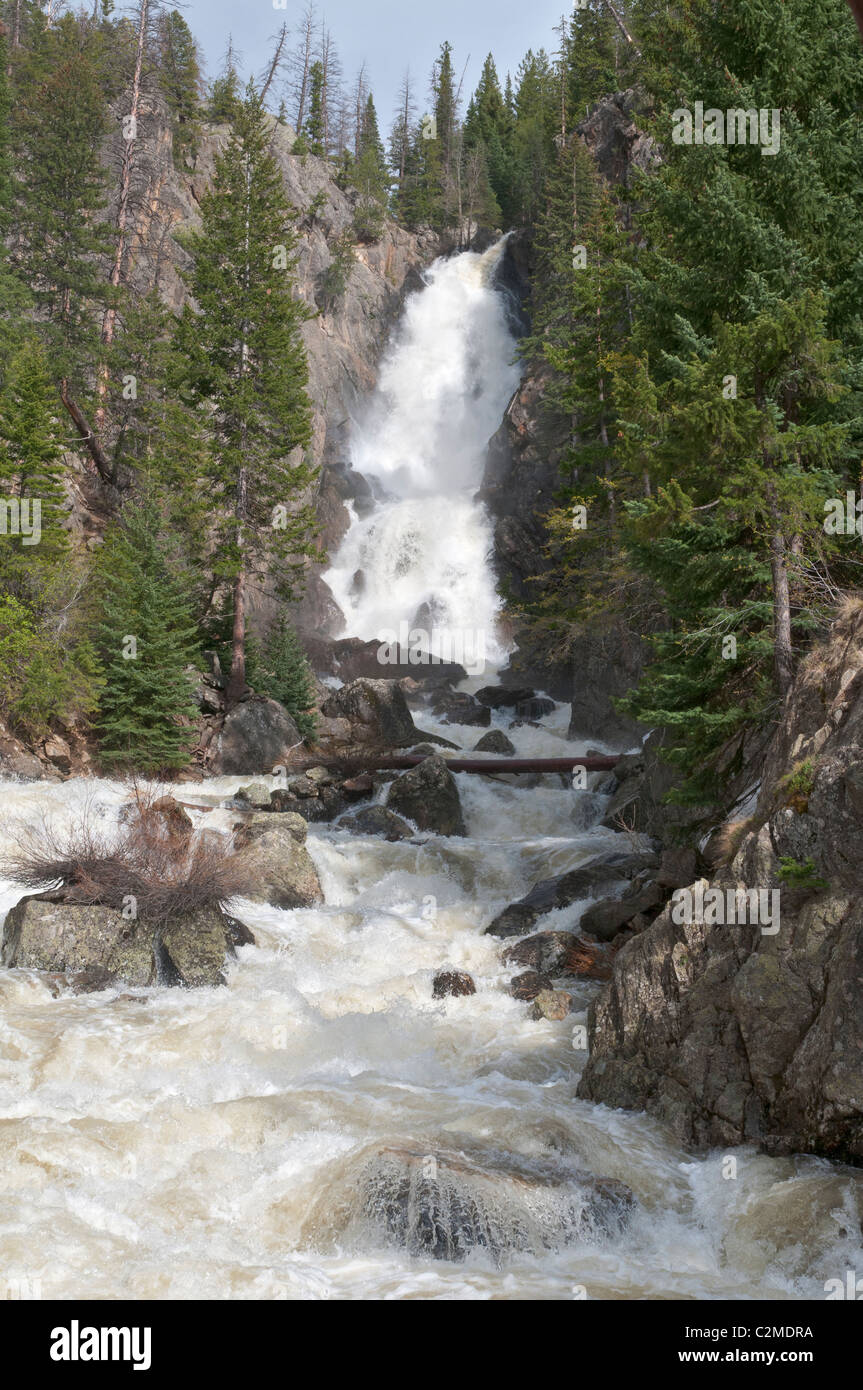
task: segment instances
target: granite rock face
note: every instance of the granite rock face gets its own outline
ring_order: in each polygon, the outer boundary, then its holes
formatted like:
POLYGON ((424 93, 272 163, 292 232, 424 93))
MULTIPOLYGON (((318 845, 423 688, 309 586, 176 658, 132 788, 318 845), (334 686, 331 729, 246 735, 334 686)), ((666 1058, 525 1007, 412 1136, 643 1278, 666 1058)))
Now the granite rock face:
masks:
POLYGON ((702 888, 778 890, 779 923, 747 920, 742 924, 711 922, 707 911, 687 923, 673 901, 647 929, 625 943, 615 958, 611 982, 590 1010, 590 1058, 579 1087, 579 1096, 615 1106, 646 1109, 668 1122, 681 1140, 695 1146, 756 1143, 774 1153, 802 1151, 863 1163, 863 876, 858 849, 863 837, 863 613, 852 606, 836 623, 829 640, 811 653, 800 669, 765 760, 755 812, 742 823, 726 827, 730 858, 702 888))

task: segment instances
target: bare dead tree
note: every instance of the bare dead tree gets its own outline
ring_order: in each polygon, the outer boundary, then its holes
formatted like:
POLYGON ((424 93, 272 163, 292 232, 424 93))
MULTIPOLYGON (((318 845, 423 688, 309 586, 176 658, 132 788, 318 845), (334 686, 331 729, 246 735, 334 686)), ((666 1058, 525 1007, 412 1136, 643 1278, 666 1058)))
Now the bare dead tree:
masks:
POLYGON ((295 129, 300 132, 304 122, 309 94, 310 70, 314 55, 315 39, 318 27, 317 14, 313 0, 308 0, 298 28, 298 41, 288 59, 289 78, 288 83, 289 94, 295 103, 295 129))
POLYGON ((354 158, 360 160, 361 148, 364 108, 368 94, 368 85, 365 78, 366 68, 364 61, 358 72, 355 84, 353 101, 354 111, 354 158))
POLYGON ((409 68, 405 72, 399 92, 398 105, 391 132, 390 141, 391 160, 398 173, 399 188, 401 189, 405 177, 406 163, 409 148, 411 125, 416 111, 409 68))
POLYGON ((276 45, 272 60, 261 79, 260 100, 262 106, 275 76, 284 58, 284 52, 287 39, 287 24, 284 23, 276 38, 276 45))

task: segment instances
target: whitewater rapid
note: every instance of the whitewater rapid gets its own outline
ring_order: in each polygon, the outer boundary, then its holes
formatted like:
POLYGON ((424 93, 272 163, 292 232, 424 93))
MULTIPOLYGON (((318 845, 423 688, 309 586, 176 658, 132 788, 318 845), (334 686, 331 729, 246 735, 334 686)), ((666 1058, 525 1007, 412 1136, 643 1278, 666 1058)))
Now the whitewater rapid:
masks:
MULTIPOLYGON (((690 1157, 650 1118, 579 1101, 575 1090, 586 1057, 580 1039, 596 984, 575 985, 575 1013, 558 1022, 531 1019, 529 1006, 510 997, 500 941, 483 933, 492 918, 540 879, 573 867, 624 838, 598 826, 608 800, 595 790, 577 791, 560 776, 511 782, 458 774, 467 838, 421 835, 394 843, 329 826, 309 825, 308 846, 324 888, 325 905, 291 912, 240 901, 233 908, 257 938, 228 963, 224 989, 113 988, 75 997, 35 971, 0 970, 0 1295, 93 1299, 823 1299, 825 1281, 862 1267, 863 1183, 855 1170, 806 1157, 776 1159, 736 1149, 737 1177, 729 1179, 723 1151, 690 1157), (498 1267, 483 1248, 459 1263, 410 1254, 351 1210, 353 1173, 382 1147, 420 1152, 490 1150, 621 1180, 638 1202, 624 1232, 508 1255, 498 1267), (433 978, 448 967, 474 976, 475 995, 434 1000, 433 978)), ((500 302, 488 280, 493 256, 454 259, 431 269, 427 290, 411 299, 356 446, 354 460, 390 497, 350 530, 329 579, 345 607, 348 631, 369 637, 428 602, 450 622, 496 629, 498 609, 488 561, 489 522, 474 499, 484 440, 495 429, 516 377, 500 302), (366 575, 365 595, 350 597, 348 578, 360 567, 366 575)), ((0 855, 9 842, 10 818, 75 820, 83 808, 107 826, 116 819, 129 790, 117 782, 74 779, 61 784, 1 782, 0 855)), ((587 745, 567 739, 568 708, 559 704, 539 729, 493 715, 521 755, 578 756, 587 745)), ((224 803, 247 778, 222 778, 183 788, 183 799, 224 803)), ((481 732, 416 715, 419 726, 471 749, 481 732)), ((584 901, 542 918, 541 929, 577 930, 584 901)), ((197 828, 229 834, 231 811, 192 811, 197 828)), ((0 883, 0 915, 21 895, 12 883, 0 883)))

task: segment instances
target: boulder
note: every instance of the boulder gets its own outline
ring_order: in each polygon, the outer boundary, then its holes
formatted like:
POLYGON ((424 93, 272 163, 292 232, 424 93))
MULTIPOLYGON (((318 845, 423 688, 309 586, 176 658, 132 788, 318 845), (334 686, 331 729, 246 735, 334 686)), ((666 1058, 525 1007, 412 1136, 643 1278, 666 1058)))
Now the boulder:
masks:
POLYGON ((454 691, 441 693, 432 702, 432 713, 443 720, 443 722, 470 726, 489 727, 491 720, 491 710, 480 704, 469 694, 454 691))
POLYGON ((295 821, 300 817, 275 816, 261 813, 268 823, 263 825, 256 815, 250 825, 242 826, 235 835, 239 871, 250 880, 254 886, 243 894, 252 901, 264 903, 283 909, 304 908, 323 902, 323 895, 315 866, 307 851, 297 838, 295 821))
POLYGON ((387 807, 415 823, 419 829, 447 836, 465 836, 466 832, 457 785, 443 758, 434 754, 403 774, 392 783, 387 794, 387 807))
POLYGON ((158 985, 211 986, 225 983, 222 970, 233 945, 225 916, 217 909, 206 909, 177 917, 159 932, 147 923, 125 918, 119 910, 99 905, 71 904, 50 893, 25 897, 8 912, 3 932, 0 960, 6 968, 25 968, 65 973, 94 982, 87 987, 104 989, 111 978, 136 986, 158 985))
POLYGON ((473 1148, 463 1151, 428 1147, 387 1147, 358 1157, 342 1177, 339 1192, 325 1191, 311 1219, 371 1234, 416 1256, 459 1262, 477 1251, 498 1265, 512 1252, 526 1252, 537 1256, 575 1241, 605 1239, 621 1234, 634 1206, 633 1194, 624 1184, 574 1169, 565 1163, 473 1148))
POLYGON ((271 803, 271 788, 262 783, 252 783, 239 788, 235 794, 235 801, 261 808, 269 808, 271 803))
POLYGON ((503 963, 527 966, 544 977, 571 977, 604 980, 610 978, 612 966, 611 953, 608 948, 569 932, 542 932, 518 941, 503 952, 503 963))
POLYGON ((537 1020, 544 1019, 548 1021, 559 1021, 567 1017, 572 1010, 572 998, 567 991, 559 989, 543 989, 536 994, 531 1011, 531 1017, 537 1020))
POLYGON ((322 707, 322 713, 329 719, 348 719, 355 740, 366 745, 384 747, 402 747, 417 741, 419 734, 415 726, 402 691, 395 680, 359 678, 332 694, 322 707))
POLYGON ((439 999, 449 996, 458 997, 476 994, 476 986, 471 976, 465 972, 457 971, 444 971, 435 976, 433 983, 433 997, 439 999))
POLYGON ((510 982, 510 994, 516 999, 529 1002, 534 1001, 540 992, 553 989, 553 982, 550 976, 532 970, 528 970, 514 977, 510 982))
POLYGON ((494 729, 483 735, 475 745, 474 751, 491 753, 499 756, 514 757, 516 753, 515 746, 502 730, 494 729))
POLYGON ((275 700, 260 696, 254 696, 230 710, 213 742, 209 771, 217 775, 237 775, 272 772, 274 768, 286 766, 302 744, 302 737, 287 710, 275 700))
POLYGON ((272 812, 256 811, 245 817, 235 827, 235 844, 244 845, 272 831, 277 827, 283 831, 287 831, 301 846, 307 842, 307 823, 304 817, 297 813, 290 811, 280 812, 277 820, 272 812))
POLYGON ((583 915, 580 922, 581 930, 603 941, 610 941, 639 915, 647 913, 663 904, 668 894, 657 883, 652 882, 619 899, 604 899, 590 906, 583 915))
POLYGON ((357 810, 342 818, 338 827, 358 834, 379 835, 391 842, 411 838, 414 833, 412 829, 403 818, 381 805, 372 805, 357 810))
MULTIPOLYGON (((501 937, 519 936, 529 931, 541 915, 593 895, 598 887, 627 879, 647 867, 655 866, 658 860, 656 855, 649 853, 618 851, 612 850, 595 856, 585 864, 567 872, 539 882, 520 901, 505 908, 486 929, 486 933, 501 937)), ((640 909, 636 906, 630 916, 640 909)), ((593 928, 583 928, 593 932, 593 928)))
POLYGON ((525 701, 533 699, 535 694, 534 690, 528 687, 508 688, 501 686, 488 686, 477 690, 475 698, 479 703, 486 706, 490 709, 507 708, 513 708, 525 701))

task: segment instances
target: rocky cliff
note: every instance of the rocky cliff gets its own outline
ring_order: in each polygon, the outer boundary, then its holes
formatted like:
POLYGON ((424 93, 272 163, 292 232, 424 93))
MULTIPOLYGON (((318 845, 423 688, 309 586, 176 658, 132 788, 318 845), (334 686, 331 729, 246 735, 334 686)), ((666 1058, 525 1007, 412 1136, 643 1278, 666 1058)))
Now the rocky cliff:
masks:
MULTIPOLYGON (((377 362, 407 290, 421 286, 420 272, 439 252, 439 240, 433 232, 410 234, 387 218, 380 239, 368 245, 353 241, 345 291, 332 297, 324 294, 323 275, 334 262, 338 240, 351 232, 357 193, 337 186, 332 164, 311 155, 293 155, 294 131, 272 120, 272 142, 289 200, 298 217, 297 293, 317 314, 302 329, 309 362, 309 393, 314 408, 310 460, 321 469, 317 486, 317 509, 322 528, 320 546, 322 552, 339 541, 350 520, 344 503, 363 483, 348 469, 347 442, 350 419, 375 383, 377 362)), ((174 158, 171 122, 160 98, 146 98, 138 126, 133 193, 134 221, 127 278, 133 289, 143 294, 155 286, 172 309, 179 311, 188 297, 183 275, 190 261, 181 244, 182 233, 197 225, 199 200, 212 179, 216 156, 230 138, 227 125, 204 126, 195 155, 179 165, 174 158)), ((81 496, 73 501, 76 528, 85 535, 98 537, 107 509, 83 470, 81 496)), ((312 566, 308 596, 297 615, 313 629, 337 615, 312 566)), ((105 154, 110 168, 120 167, 122 110, 117 106, 117 131, 105 154)))
POLYGON ((681 1141, 697 1146, 755 1143, 772 1152, 808 1151, 854 1162, 863 1161, 863 916, 859 895, 863 880, 859 850, 863 828, 863 605, 853 600, 838 619, 828 639, 812 651, 801 668, 763 762, 762 779, 744 819, 724 826, 725 860, 704 888, 778 890, 777 921, 734 924, 710 923, 711 913, 695 911, 689 924, 671 906, 618 952, 610 982, 590 1012, 590 1058, 578 1094, 614 1106, 646 1109, 669 1124, 681 1141))

